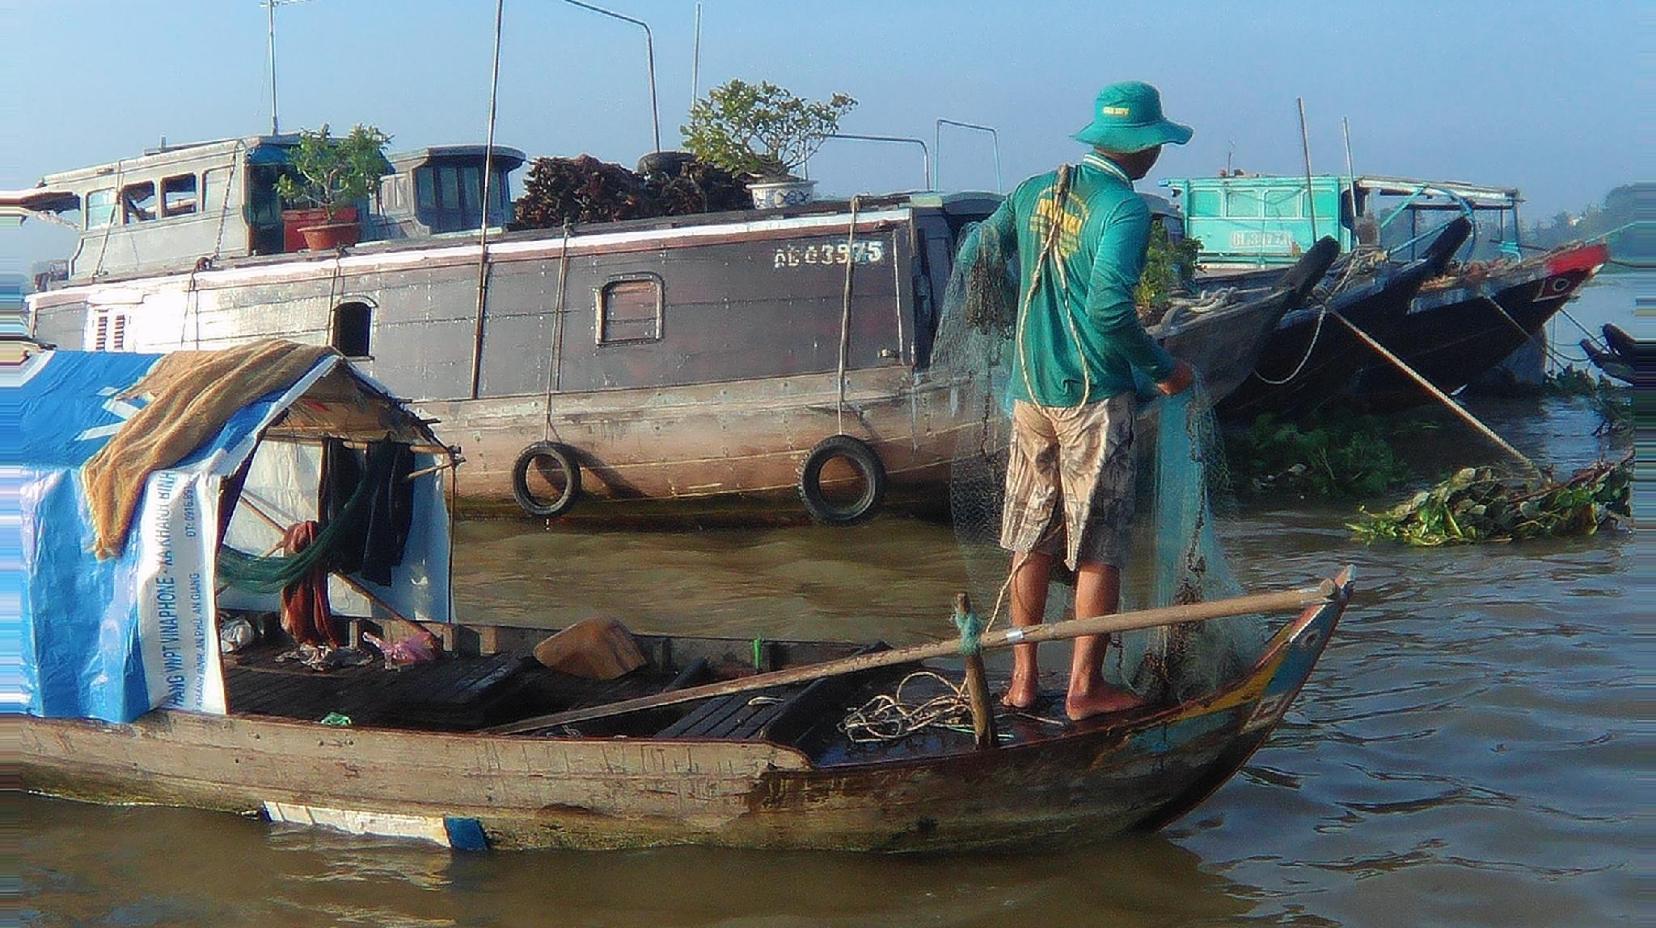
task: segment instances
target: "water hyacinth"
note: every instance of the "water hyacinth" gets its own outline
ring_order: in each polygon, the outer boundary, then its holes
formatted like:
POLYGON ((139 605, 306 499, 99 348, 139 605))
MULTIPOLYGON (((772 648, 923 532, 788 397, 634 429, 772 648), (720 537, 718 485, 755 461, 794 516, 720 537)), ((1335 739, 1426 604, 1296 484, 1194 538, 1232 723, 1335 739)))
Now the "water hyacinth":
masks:
POLYGON ((1383 538, 1419 547, 1593 534, 1599 529, 1630 518, 1632 455, 1617 463, 1601 462, 1582 469, 1562 483, 1547 481, 1538 486, 1503 482, 1490 467, 1464 468, 1430 490, 1422 491, 1394 509, 1378 513, 1362 511, 1358 521, 1349 525, 1360 539, 1370 542, 1383 538))

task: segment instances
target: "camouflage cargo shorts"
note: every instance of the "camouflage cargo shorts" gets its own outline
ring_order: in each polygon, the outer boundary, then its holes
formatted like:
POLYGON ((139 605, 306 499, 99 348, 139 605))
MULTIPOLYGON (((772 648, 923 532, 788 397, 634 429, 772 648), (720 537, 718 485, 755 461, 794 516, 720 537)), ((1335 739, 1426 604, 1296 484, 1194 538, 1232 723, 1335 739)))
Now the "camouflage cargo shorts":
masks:
POLYGON ((1126 563, 1134 501, 1133 421, 1137 399, 1130 390, 1104 400, 1073 408, 1041 406, 1020 401, 1015 403, 1000 546, 1014 552, 1041 551, 1064 559, 1072 570, 1082 561, 1121 567, 1126 563))

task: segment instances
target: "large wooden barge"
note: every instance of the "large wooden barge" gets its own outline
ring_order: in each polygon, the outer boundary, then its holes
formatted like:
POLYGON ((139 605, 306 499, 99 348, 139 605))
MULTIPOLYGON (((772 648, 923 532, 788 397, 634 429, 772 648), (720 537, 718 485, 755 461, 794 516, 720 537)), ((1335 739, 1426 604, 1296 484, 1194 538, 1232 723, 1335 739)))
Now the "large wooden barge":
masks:
MULTIPOLYGON (((938 371, 930 361, 958 236, 997 205, 995 195, 925 193, 492 235, 485 254, 474 233, 446 232, 482 220, 474 191, 485 156, 481 148, 449 147, 394 157, 368 232, 385 239, 333 253, 285 252, 271 189, 291 137, 254 138, 164 150, 110 168, 53 175, 18 201, 79 217, 82 237, 65 279, 28 298, 35 338, 66 348, 149 352, 224 347, 272 336, 332 346, 433 420, 470 462, 457 494, 463 510, 561 515, 580 495, 623 503, 603 510, 605 519, 691 516, 699 521, 801 518, 800 493, 829 521, 854 521, 885 500, 940 509, 955 450, 980 413, 959 403, 960 371, 938 371), (847 501, 828 499, 839 486, 852 489, 847 501)), ((1199 318, 1179 316, 1152 332, 1203 372, 1215 397, 1235 386, 1262 346, 1259 336, 1299 298, 1262 281, 1252 298, 1199 318)), ((496 191, 522 154, 502 148, 495 155, 496 191)))

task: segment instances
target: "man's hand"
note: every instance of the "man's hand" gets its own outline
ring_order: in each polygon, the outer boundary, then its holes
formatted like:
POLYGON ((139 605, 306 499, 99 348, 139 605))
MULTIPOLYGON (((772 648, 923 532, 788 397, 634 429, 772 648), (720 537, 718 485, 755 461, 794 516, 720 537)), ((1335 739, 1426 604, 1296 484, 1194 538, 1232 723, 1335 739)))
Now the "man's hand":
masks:
POLYGON ((1165 380, 1158 383, 1157 388, 1163 395, 1172 396, 1182 392, 1192 385, 1194 378, 1194 371, 1188 363, 1182 360, 1177 360, 1172 374, 1165 380))

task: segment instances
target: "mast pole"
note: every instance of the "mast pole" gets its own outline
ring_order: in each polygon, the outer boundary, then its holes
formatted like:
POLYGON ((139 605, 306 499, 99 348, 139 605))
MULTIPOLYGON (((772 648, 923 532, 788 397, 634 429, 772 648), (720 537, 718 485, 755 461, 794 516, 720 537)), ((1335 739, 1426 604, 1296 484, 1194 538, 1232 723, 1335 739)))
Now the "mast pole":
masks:
POLYGON ((699 95, 699 75, 701 32, 702 4, 699 0, 695 6, 691 99, 692 107, 697 100, 699 95))
POLYGON ((275 11, 277 0, 267 0, 267 30, 268 42, 267 47, 270 78, 271 134, 276 136, 279 132, 278 117, 276 52, 275 11))
POLYGON ((1349 129, 1349 118, 1342 116, 1342 128, 1347 167, 1352 229, 1354 239, 1358 221, 1358 209, 1353 158, 1351 148, 1349 129))
POLYGON ((480 250, 476 290, 476 306, 471 371, 471 398, 480 396, 481 358, 484 336, 484 319, 487 291, 489 210, 492 184, 493 144, 496 122, 499 72, 504 0, 497 0, 495 21, 490 93, 487 122, 484 167, 481 189, 482 202, 479 235, 480 250))
POLYGON ((1303 97, 1297 98, 1302 139, 1302 147, 1307 185, 1307 209, 1311 227, 1311 237, 1314 242, 1318 237, 1314 193, 1312 185, 1312 172, 1306 115, 1303 97))

